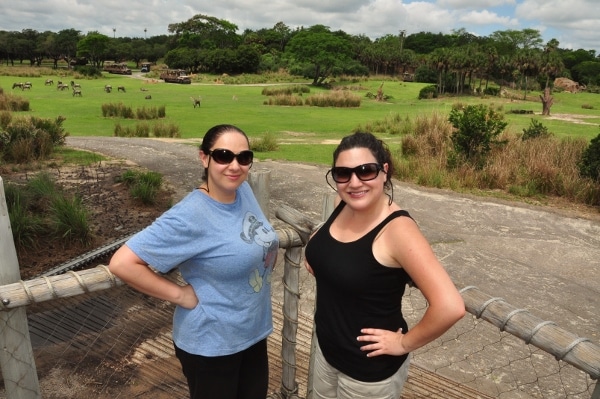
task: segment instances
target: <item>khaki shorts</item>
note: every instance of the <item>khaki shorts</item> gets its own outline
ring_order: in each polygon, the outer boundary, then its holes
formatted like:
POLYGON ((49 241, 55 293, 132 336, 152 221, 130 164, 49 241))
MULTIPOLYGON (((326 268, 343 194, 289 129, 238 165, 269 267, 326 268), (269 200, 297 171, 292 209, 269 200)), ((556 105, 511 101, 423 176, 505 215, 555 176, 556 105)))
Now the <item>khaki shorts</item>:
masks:
POLYGON ((323 355, 317 342, 314 356, 313 385, 312 390, 314 399, 399 399, 404 385, 407 379, 410 362, 410 355, 396 373, 390 377, 381 381, 375 382, 364 382, 356 380, 342 373, 327 363, 323 355))

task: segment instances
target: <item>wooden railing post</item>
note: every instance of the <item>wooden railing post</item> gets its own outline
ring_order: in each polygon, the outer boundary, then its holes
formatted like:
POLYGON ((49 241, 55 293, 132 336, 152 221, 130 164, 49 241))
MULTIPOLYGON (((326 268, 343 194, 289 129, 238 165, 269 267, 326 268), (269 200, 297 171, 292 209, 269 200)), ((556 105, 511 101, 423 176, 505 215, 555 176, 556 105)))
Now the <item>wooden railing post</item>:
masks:
MULTIPOLYGON (((26 312, 26 308, 22 307, 6 310, 0 304, 0 329, 1 339, 0 362, 6 393, 8 399, 34 399, 41 398, 39 383, 30 338, 26 312)), ((21 280, 17 256, 12 233, 2 178, 0 176, 0 286, 17 282, 21 280)))
POLYGON ((270 217, 269 211, 270 193, 270 178, 271 174, 269 170, 257 170, 250 173, 248 177, 248 182, 251 187, 256 198, 265 216, 268 220, 270 217))

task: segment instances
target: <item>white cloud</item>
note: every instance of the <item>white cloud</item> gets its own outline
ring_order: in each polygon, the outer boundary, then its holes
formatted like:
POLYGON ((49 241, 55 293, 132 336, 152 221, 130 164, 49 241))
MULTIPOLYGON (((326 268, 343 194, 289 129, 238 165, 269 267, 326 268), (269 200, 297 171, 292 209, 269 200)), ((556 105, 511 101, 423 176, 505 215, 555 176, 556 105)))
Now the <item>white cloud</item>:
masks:
POLYGON ((440 0, 436 3, 442 8, 461 9, 480 9, 485 10, 489 8, 507 5, 515 5, 516 0, 440 0))
POLYGON ((272 28, 277 22, 282 22, 292 28, 320 24, 328 26, 333 30, 342 30, 350 34, 365 34, 373 39, 388 34, 397 35, 400 30, 405 30, 408 34, 420 32, 447 33, 460 28, 485 36, 497 30, 533 28, 541 31, 545 40, 557 38, 563 46, 572 46, 576 48, 600 49, 600 39, 596 29, 600 24, 600 9, 596 0, 416 0, 273 0, 269 2, 254 0, 224 0, 218 1, 194 0, 59 0, 33 1, 0 0, 0 30, 19 31, 26 29, 58 31, 73 28, 84 33, 94 30, 112 37, 114 27, 117 36, 144 37, 144 28, 149 36, 168 34, 168 24, 186 21, 198 13, 229 21, 237 25, 240 33, 246 29, 272 28))
POLYGON ((500 25, 508 27, 518 27, 518 20, 514 18, 507 16, 501 16, 495 13, 485 10, 483 11, 470 11, 460 15, 459 21, 466 26, 471 26, 475 25, 477 26, 496 25, 500 25))

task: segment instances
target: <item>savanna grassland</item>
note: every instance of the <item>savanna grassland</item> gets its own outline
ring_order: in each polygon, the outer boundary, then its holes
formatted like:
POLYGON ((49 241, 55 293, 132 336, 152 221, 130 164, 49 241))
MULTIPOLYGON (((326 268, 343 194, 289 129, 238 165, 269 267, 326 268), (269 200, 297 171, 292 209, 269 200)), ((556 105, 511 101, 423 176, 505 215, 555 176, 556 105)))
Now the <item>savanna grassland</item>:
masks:
POLYGON ((266 138, 276 143, 266 151, 256 150, 257 158, 329 164, 333 148, 341 137, 359 129, 372 131, 387 142, 396 157, 399 179, 422 185, 488 195, 516 197, 528 201, 545 201, 550 197, 559 197, 569 201, 595 206, 600 205, 600 188, 594 182, 579 178, 577 165, 585 148, 600 132, 600 95, 582 92, 575 94, 556 91, 550 116, 541 116, 540 92, 528 92, 525 100, 523 92, 507 90, 503 97, 474 95, 452 96, 419 100, 419 91, 428 84, 408 82, 386 77, 355 78, 330 82, 330 89, 312 86, 298 77, 275 75, 270 77, 193 75, 191 84, 170 84, 157 79, 158 73, 141 74, 136 71, 130 76, 105 74, 98 78, 88 78, 66 70, 2 67, 0 71, 0 85, 6 95, 27 99, 30 111, 15 114, 48 118, 65 117, 64 128, 71 136, 113 136, 116 130, 141 128, 165 123, 176 127, 176 136, 186 139, 200 138, 207 129, 218 123, 230 123, 240 126, 254 141, 266 138), (448 162, 453 159, 451 137, 454 128, 447 119, 452 109, 462 109, 472 105, 484 105, 502 117, 507 126, 498 140, 503 145, 492 148, 484 163, 459 165, 449 169, 448 162), (359 106, 266 105, 272 101, 265 93, 265 87, 284 87, 304 84, 308 89, 293 95, 295 104, 307 104, 311 98, 344 92, 359 106), (160 109, 165 115, 159 121, 103 116, 103 107, 128 107, 132 113, 160 109), (520 137, 534 122, 550 134, 546 137, 525 142, 520 137), (58 79, 68 84, 72 81, 81 86, 81 96, 74 96, 71 90, 57 90, 58 79), (32 89, 11 88, 15 82, 31 81, 32 89), (377 101, 374 97, 379 89, 385 100, 377 101), (114 88, 109 94, 103 88, 108 84, 114 88), (193 100, 200 98, 202 104, 195 108, 193 100), (46 79, 53 79, 53 85, 45 85, 46 79))

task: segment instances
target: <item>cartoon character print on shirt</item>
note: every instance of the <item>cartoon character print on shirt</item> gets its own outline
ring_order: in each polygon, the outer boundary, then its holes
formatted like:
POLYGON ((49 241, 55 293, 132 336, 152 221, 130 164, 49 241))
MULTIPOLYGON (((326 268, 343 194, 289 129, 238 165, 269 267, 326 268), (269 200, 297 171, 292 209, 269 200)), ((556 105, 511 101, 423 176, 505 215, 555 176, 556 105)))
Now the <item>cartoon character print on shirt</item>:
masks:
POLYGON ((278 248, 277 235, 274 229, 266 226, 251 212, 247 212, 243 220, 242 231, 240 235, 243 241, 249 244, 262 246, 263 254, 263 266, 262 270, 256 269, 249 275, 249 283, 255 293, 259 293, 265 283, 270 284, 271 280, 271 273, 274 268, 278 248))

